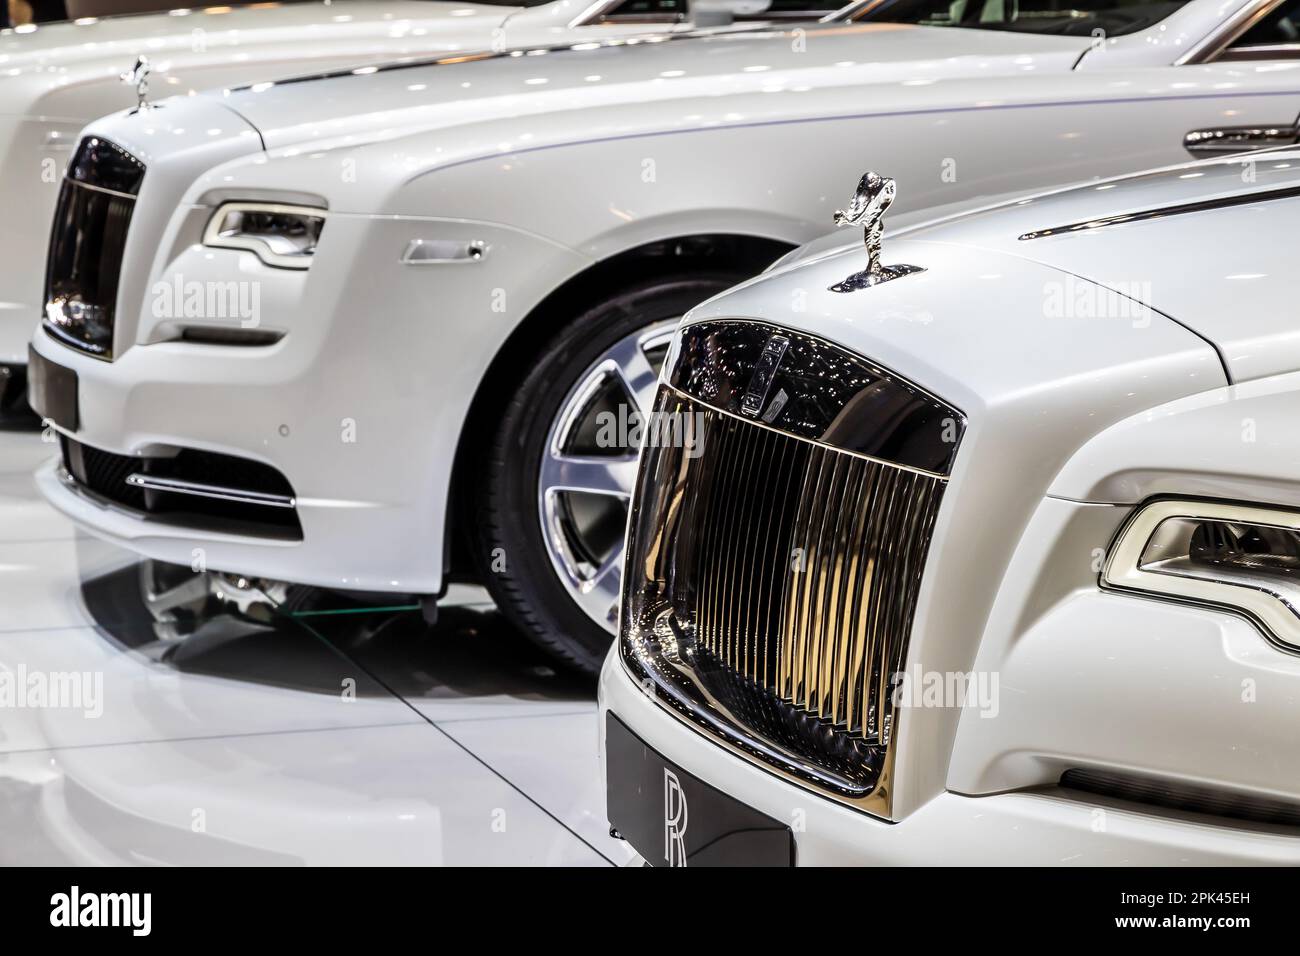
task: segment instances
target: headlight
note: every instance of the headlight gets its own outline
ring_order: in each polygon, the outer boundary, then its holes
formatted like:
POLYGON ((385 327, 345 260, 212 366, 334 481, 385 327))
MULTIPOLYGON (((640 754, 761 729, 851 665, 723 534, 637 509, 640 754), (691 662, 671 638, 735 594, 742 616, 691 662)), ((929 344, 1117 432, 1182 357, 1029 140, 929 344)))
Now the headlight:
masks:
POLYGON ((219 207, 207 224, 203 241, 205 246, 252 251, 264 263, 273 267, 305 269, 309 266, 327 214, 326 210, 307 206, 260 203, 230 202, 219 207))
POLYGON ((1300 650, 1300 513, 1263 507, 1200 501, 1157 500, 1138 510, 1123 528, 1105 566, 1101 580, 1105 586, 1224 608, 1246 615, 1272 639, 1292 650, 1300 650))

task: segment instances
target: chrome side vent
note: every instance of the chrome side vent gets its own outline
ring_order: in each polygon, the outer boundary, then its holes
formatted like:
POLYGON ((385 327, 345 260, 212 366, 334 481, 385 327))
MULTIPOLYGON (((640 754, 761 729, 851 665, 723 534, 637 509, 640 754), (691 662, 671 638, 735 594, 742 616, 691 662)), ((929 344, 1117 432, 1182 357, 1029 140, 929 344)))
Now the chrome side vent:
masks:
POLYGON ((889 815, 890 740, 894 735, 893 679, 903 668, 926 557, 956 444, 964 425, 959 412, 892 375, 827 343, 783 331, 790 344, 778 369, 768 370, 763 356, 772 328, 738 322, 687 328, 655 408, 661 421, 689 422, 690 447, 647 444, 633 504, 624 603, 623 652, 634 674, 649 679, 660 701, 745 755, 874 813, 889 815), (749 378, 767 377, 765 408, 752 419, 737 410, 754 393, 749 378), (864 446, 889 452, 889 460, 859 451, 864 446), (853 449, 827 444, 828 430, 853 449), (684 388, 713 397, 708 403, 684 388))

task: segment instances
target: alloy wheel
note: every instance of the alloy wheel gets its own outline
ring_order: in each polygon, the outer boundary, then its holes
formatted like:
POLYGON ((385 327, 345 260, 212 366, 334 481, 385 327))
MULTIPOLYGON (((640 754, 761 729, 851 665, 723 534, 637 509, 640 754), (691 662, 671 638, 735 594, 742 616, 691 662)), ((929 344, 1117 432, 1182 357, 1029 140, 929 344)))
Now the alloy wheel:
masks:
POLYGON ((619 340, 583 373, 560 405, 549 431, 538 475, 538 503, 543 535, 552 565, 573 600, 594 621, 612 633, 616 632, 623 563, 623 543, 630 498, 636 476, 639 449, 632 440, 653 405, 660 370, 677 320, 656 324, 619 340))

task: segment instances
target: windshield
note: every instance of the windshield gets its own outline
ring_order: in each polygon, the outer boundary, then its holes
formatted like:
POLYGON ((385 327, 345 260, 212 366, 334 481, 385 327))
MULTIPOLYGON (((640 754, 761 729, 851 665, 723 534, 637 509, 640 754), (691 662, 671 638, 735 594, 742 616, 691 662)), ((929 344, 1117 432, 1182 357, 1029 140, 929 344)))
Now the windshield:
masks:
POLYGON ((1157 23, 1184 5, 1187 0, 1165 0, 1159 3, 1148 0, 950 0, 878 0, 853 18, 859 22, 884 22, 946 27, 955 27, 1076 36, 1118 36, 1140 31, 1157 23))

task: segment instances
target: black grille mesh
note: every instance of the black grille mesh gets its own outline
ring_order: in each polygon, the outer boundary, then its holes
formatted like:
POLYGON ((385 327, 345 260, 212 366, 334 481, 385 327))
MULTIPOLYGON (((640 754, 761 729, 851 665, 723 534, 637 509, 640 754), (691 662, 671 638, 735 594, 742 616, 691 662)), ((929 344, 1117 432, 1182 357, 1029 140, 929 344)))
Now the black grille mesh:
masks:
POLYGON ((242 533, 264 533, 277 537, 302 537, 296 508, 275 507, 146 489, 126 483, 127 476, 135 473, 245 491, 293 497, 294 493, 286 477, 269 465, 237 457, 185 448, 173 457, 145 458, 116 454, 61 436, 63 467, 79 486, 114 504, 177 524, 242 533))
POLYGON ((126 484, 126 478, 134 472, 143 471, 143 462, 139 459, 111 453, 62 437, 65 467, 83 486, 100 496, 135 510, 145 511, 144 490, 126 484))
POLYGON ((1168 809, 1251 822, 1295 827, 1300 826, 1300 805, 1261 797, 1239 794, 1204 786, 1104 770, 1072 769, 1065 772, 1060 779, 1060 785, 1065 788, 1168 809))

